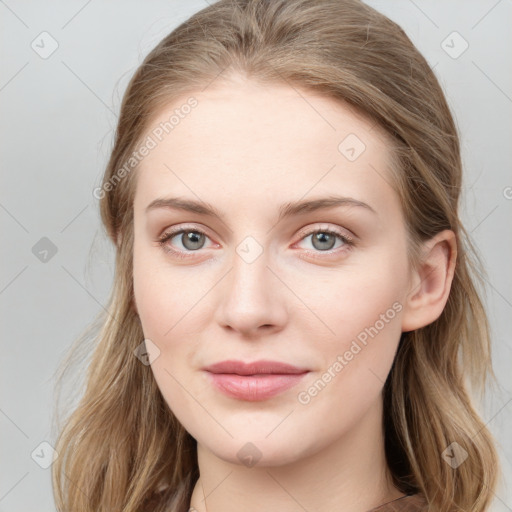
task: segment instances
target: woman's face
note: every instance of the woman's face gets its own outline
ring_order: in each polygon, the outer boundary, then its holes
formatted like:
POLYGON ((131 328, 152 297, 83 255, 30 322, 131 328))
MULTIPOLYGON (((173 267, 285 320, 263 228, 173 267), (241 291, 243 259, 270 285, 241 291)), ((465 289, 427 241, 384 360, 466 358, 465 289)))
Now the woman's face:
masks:
POLYGON ((195 96, 196 107, 181 109, 189 97, 184 97, 156 115, 147 133, 154 142, 139 166, 135 202, 134 286, 136 307, 141 320, 154 376, 165 401, 189 433, 204 447, 223 460, 241 464, 252 456, 261 465, 277 465, 295 461, 328 447, 371 417, 377 422, 381 412, 381 392, 397 348, 405 315, 402 306, 409 290, 406 230, 398 197, 392 188, 386 140, 378 128, 333 100, 285 86, 263 87, 241 80, 228 85, 214 84, 195 96), (213 374, 203 368, 228 359, 249 362, 268 360, 290 364, 305 373, 254 377, 213 374), (157 240, 168 232, 181 230, 186 233, 173 234, 160 246, 157 240), (179 208, 175 198, 194 208, 179 208), (180 112, 170 129, 169 117, 180 112), (207 213, 211 207, 218 215, 207 213))

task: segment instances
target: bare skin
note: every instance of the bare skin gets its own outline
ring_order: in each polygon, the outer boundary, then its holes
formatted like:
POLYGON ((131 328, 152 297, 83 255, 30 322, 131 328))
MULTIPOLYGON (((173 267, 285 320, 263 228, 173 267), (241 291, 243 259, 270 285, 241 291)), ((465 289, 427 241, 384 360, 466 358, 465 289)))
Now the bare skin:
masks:
MULTIPOLYGON (((231 84, 215 84, 194 95, 199 105, 141 161, 134 204, 134 273, 135 303, 146 337, 161 351, 151 367, 162 395, 177 418, 197 441, 200 478, 196 483, 190 505, 199 512, 215 512, 277 510, 283 512, 314 511, 364 512, 405 494, 393 486, 384 454, 382 388, 391 367, 402 332, 417 329, 434 321, 441 313, 448 297, 457 252, 453 233, 445 230, 424 246, 424 264, 416 270, 408 267, 405 223, 399 200, 391 185, 387 140, 377 127, 339 102, 286 86, 262 87, 236 76, 231 84), (247 401, 224 395, 210 383, 202 367, 226 359, 254 360, 272 359, 310 370, 298 385, 263 401, 247 401), (284 203, 322 198, 335 195, 356 199, 372 208, 350 204, 299 213, 277 220, 284 203), (168 208, 145 209, 153 200, 164 197, 175 197, 208 203, 224 214, 222 219, 198 213, 168 208), (175 235, 160 246, 156 240, 170 229, 182 227, 197 235, 193 247, 182 233, 175 235), (257 463, 249 467, 239 454, 253 446, 257 463), (361 333, 372 325, 377 332, 363 343, 361 333), (313 231, 326 233, 315 242, 313 231), (242 256, 259 254, 251 263, 242 256), (320 379, 323 387, 311 391, 320 379), (344 139, 353 133, 358 139, 344 139)), ((156 114, 150 127, 168 119, 175 107, 186 102, 186 96, 156 114)))

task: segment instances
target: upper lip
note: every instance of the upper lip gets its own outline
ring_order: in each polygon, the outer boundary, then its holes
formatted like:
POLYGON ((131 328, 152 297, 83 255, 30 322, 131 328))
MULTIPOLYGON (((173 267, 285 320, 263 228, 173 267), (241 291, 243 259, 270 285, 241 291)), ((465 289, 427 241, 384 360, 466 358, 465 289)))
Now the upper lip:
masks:
POLYGON ((310 370, 299 368, 289 364, 281 362, 268 360, 261 360, 248 363, 237 360, 227 360, 216 363, 202 369, 214 373, 234 374, 243 375, 266 374, 302 374, 310 370))

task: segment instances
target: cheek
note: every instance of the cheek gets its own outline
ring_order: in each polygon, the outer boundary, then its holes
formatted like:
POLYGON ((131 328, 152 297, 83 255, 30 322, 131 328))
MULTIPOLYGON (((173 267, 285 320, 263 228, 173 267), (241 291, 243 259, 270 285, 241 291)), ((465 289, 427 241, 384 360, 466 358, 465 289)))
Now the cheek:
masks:
POLYGON ((190 352, 194 345, 190 319, 191 309, 189 301, 179 291, 184 283, 177 282, 168 269, 163 269, 155 257, 151 262, 151 254, 138 253, 135 249, 133 275, 135 300, 145 339, 148 339, 158 347, 158 355, 151 364, 151 370, 158 386, 171 410, 176 411, 186 410, 190 405, 179 383, 187 381, 190 352))
POLYGON ((199 274, 198 270, 191 267, 184 266, 172 269, 160 252, 159 248, 142 248, 135 246, 134 251, 133 276, 135 301, 145 337, 151 339, 157 345, 164 356, 169 357, 168 352, 174 354, 179 352, 182 345, 190 351, 198 340, 206 319, 204 312, 205 296, 212 285, 204 274, 199 274))
POLYGON ((156 254, 159 249, 142 247, 142 243, 136 241, 134 245, 133 274, 134 298, 145 336, 150 339, 161 340, 173 325, 174 312, 179 305, 179 298, 175 288, 169 281, 169 273, 162 268, 162 262, 157 259, 156 254))
POLYGON ((165 324, 169 321, 163 313, 168 308, 172 308, 172 304, 165 304, 166 300, 170 300, 170 296, 166 297, 162 283, 153 272, 150 272, 134 263, 134 296, 137 309, 141 322, 145 336, 150 339, 159 338, 168 330, 170 326, 165 324))
MULTIPOLYGON (((402 297, 407 281, 407 268, 406 255, 389 249, 375 254, 361 265, 355 265, 346 271, 332 273, 329 281, 309 287, 308 305, 314 304, 315 310, 318 316, 328 328, 322 329, 321 345, 325 350, 323 357, 324 365, 323 371, 328 372, 323 380, 328 381, 333 393, 331 397, 336 397, 339 393, 363 399, 377 396, 390 370, 401 334, 402 297)), ((302 288, 304 294, 307 288, 302 288)))
POLYGON ((397 280, 389 277, 376 280, 370 271, 365 277, 353 282, 346 278, 343 287, 341 282, 332 282, 330 287, 324 289, 323 308, 323 319, 335 333, 328 332, 323 336, 324 340, 317 340, 318 346, 323 347, 323 367, 304 383, 298 391, 297 399, 301 406, 305 421, 313 421, 317 417, 333 418, 332 422, 326 422, 323 426, 325 436, 335 438, 343 431, 353 426, 378 403, 385 382, 391 368, 401 334, 401 324, 400 320, 402 305, 397 299, 400 295, 397 280), (333 411, 339 411, 339 415, 333 417, 333 411), (335 286, 338 291, 333 293, 335 286))
MULTIPOLYGON (((339 268, 330 268, 308 274, 304 272, 286 276, 290 282, 294 282, 294 292, 316 316, 319 321, 311 322, 311 327, 327 341, 337 344, 341 348, 366 328, 372 326, 376 323, 378 328, 383 331, 392 325, 396 335, 399 314, 402 307, 401 303, 407 284, 407 265, 406 256, 389 248, 384 248, 339 268), (385 315, 384 320, 385 326, 383 330, 381 315, 385 315)), ((309 312, 304 318, 311 320, 312 316, 309 312)))

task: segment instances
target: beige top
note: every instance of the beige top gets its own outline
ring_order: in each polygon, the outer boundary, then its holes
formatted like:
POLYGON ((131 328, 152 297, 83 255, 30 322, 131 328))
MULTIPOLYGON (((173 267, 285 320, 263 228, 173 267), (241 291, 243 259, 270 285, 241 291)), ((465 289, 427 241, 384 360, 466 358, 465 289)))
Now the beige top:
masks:
POLYGON ((427 503, 423 496, 418 494, 404 496, 386 504, 372 509, 367 512, 425 512, 428 510, 427 503))

